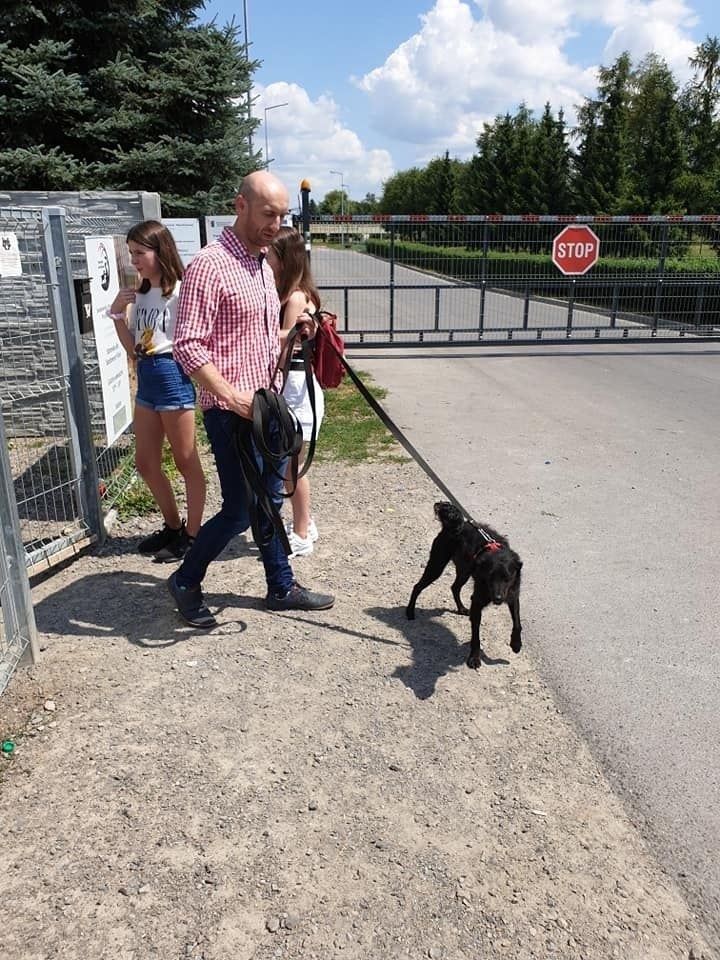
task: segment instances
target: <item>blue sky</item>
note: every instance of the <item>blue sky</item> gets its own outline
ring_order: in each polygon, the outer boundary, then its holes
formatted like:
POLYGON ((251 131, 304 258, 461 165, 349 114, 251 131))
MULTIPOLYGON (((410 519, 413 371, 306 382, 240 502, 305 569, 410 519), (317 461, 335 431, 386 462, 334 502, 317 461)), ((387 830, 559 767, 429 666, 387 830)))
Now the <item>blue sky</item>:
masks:
MULTIPOLYGON (((310 0, 306 2, 246 0, 250 57, 263 62, 254 75, 254 113, 261 121, 254 144, 264 152, 266 134, 272 170, 286 182, 294 207, 302 178, 310 180, 312 197, 318 201, 342 183, 351 199, 382 193, 382 183, 395 172, 422 165, 446 152, 465 161, 471 154, 483 123, 506 111, 513 113, 522 101, 539 116, 548 100, 556 113, 561 107, 569 124, 574 121, 575 107, 596 91, 598 66, 609 66, 626 49, 636 65, 650 51, 665 59, 681 86, 689 77, 688 59, 706 36, 720 36, 719 0, 488 0, 366 0, 361 4, 310 0)), ((216 19, 220 26, 234 18, 243 35, 244 11, 242 0, 207 0, 201 19, 216 19)))

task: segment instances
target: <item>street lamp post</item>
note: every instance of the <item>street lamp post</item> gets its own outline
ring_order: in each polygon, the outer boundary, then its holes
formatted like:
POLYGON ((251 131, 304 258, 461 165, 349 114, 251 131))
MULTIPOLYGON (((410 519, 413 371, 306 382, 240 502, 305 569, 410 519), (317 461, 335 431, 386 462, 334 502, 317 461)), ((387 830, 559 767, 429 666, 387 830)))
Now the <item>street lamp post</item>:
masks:
MULTIPOLYGON (((249 62, 249 48, 248 19, 247 0, 243 0, 244 49, 246 62, 249 62)), ((246 105, 247 120, 248 124, 252 124, 252 81, 249 75, 246 105)), ((248 135, 249 157, 252 161, 253 149, 253 145, 252 130, 250 127, 248 135)))
POLYGON ((279 103, 264 107, 265 147, 265 169, 268 169, 271 161, 269 156, 268 133, 268 122, 267 115, 270 110, 289 105, 288 102, 279 103))
MULTIPOLYGON (((334 175, 338 175, 340 179, 341 196, 340 200, 341 210, 340 209, 341 218, 344 218, 344 203, 345 194, 344 173, 336 170, 330 170, 329 172, 334 175)), ((341 245, 344 249, 344 219, 341 222, 341 245)))

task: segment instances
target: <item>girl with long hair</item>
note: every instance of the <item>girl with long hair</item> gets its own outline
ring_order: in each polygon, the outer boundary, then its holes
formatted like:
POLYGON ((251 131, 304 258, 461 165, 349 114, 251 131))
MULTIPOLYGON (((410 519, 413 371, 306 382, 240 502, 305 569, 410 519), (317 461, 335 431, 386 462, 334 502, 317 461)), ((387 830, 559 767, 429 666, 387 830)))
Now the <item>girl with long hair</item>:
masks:
POLYGON ((159 221, 147 220, 132 227, 126 237, 130 259, 140 281, 139 286, 121 288, 108 311, 115 324, 118 336, 129 357, 137 361, 137 388, 134 413, 135 459, 137 469, 153 495, 164 520, 163 528, 138 544, 139 553, 153 556, 157 562, 171 562, 182 559, 200 526, 205 502, 206 484, 196 444, 195 429, 195 390, 192 382, 172 356, 179 289, 184 269, 171 232, 159 221), (162 468, 162 448, 166 436, 175 462, 185 484, 187 521, 182 520, 169 478, 162 468))
MULTIPOLYGON (((302 236, 293 227, 281 227, 267 250, 267 260, 273 270, 281 304, 280 323, 282 329, 291 329, 302 312, 313 314, 320 309, 320 297, 312 275, 302 236)), ((291 496, 292 520, 287 526, 289 542, 292 550, 291 557, 312 554, 314 542, 318 539, 317 527, 311 513, 310 480, 306 474, 297 480, 296 489, 291 496)), ((286 401, 302 426, 304 442, 310 441, 313 424, 313 415, 302 359, 292 360, 283 392, 286 401)), ((324 413, 324 397, 322 389, 313 374, 314 384, 316 428, 319 432, 324 413)), ((290 465, 285 484, 290 485, 290 465)))

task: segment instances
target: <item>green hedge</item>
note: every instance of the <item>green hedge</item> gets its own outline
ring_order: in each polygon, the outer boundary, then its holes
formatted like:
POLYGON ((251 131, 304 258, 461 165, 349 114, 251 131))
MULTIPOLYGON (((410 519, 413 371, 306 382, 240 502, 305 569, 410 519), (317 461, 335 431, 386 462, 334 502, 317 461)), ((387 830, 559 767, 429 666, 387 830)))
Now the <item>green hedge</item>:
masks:
MULTIPOLYGON (((657 258, 601 258, 586 275, 575 277, 574 302, 621 314, 633 314, 691 325, 712 325, 720 323, 720 259, 695 257, 666 259, 661 275, 657 258)), ((394 262, 463 282, 501 286, 526 295, 568 299, 570 277, 565 277, 558 271, 548 253, 511 252, 488 250, 485 256, 477 251, 459 247, 432 246, 418 242, 394 241, 394 262)), ((371 254, 389 260, 391 244, 389 240, 368 239, 366 250, 371 254)))

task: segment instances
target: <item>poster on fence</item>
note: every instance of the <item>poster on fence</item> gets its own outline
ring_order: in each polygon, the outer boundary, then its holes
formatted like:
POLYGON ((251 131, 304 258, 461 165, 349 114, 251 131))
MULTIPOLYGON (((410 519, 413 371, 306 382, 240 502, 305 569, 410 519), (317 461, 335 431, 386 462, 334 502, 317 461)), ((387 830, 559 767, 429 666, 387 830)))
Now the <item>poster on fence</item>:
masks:
POLYGON ((205 231, 207 243, 211 243, 219 237, 226 226, 231 226, 234 224, 236 217, 231 215, 221 215, 219 216, 205 217, 205 231))
POLYGON ((184 218, 163 218, 162 222, 168 229, 172 235, 184 266, 188 265, 193 256, 201 249, 200 226, 198 219, 184 218))
POLYGON ((90 283, 91 305, 103 401, 107 445, 111 445, 126 429, 132 421, 132 412, 127 355, 116 333, 114 321, 106 314, 119 290, 119 278, 114 237, 85 237, 85 247, 90 283))
POLYGON ((17 235, 14 233, 3 233, 0 233, 0 278, 15 277, 22 276, 22 268, 17 235))

